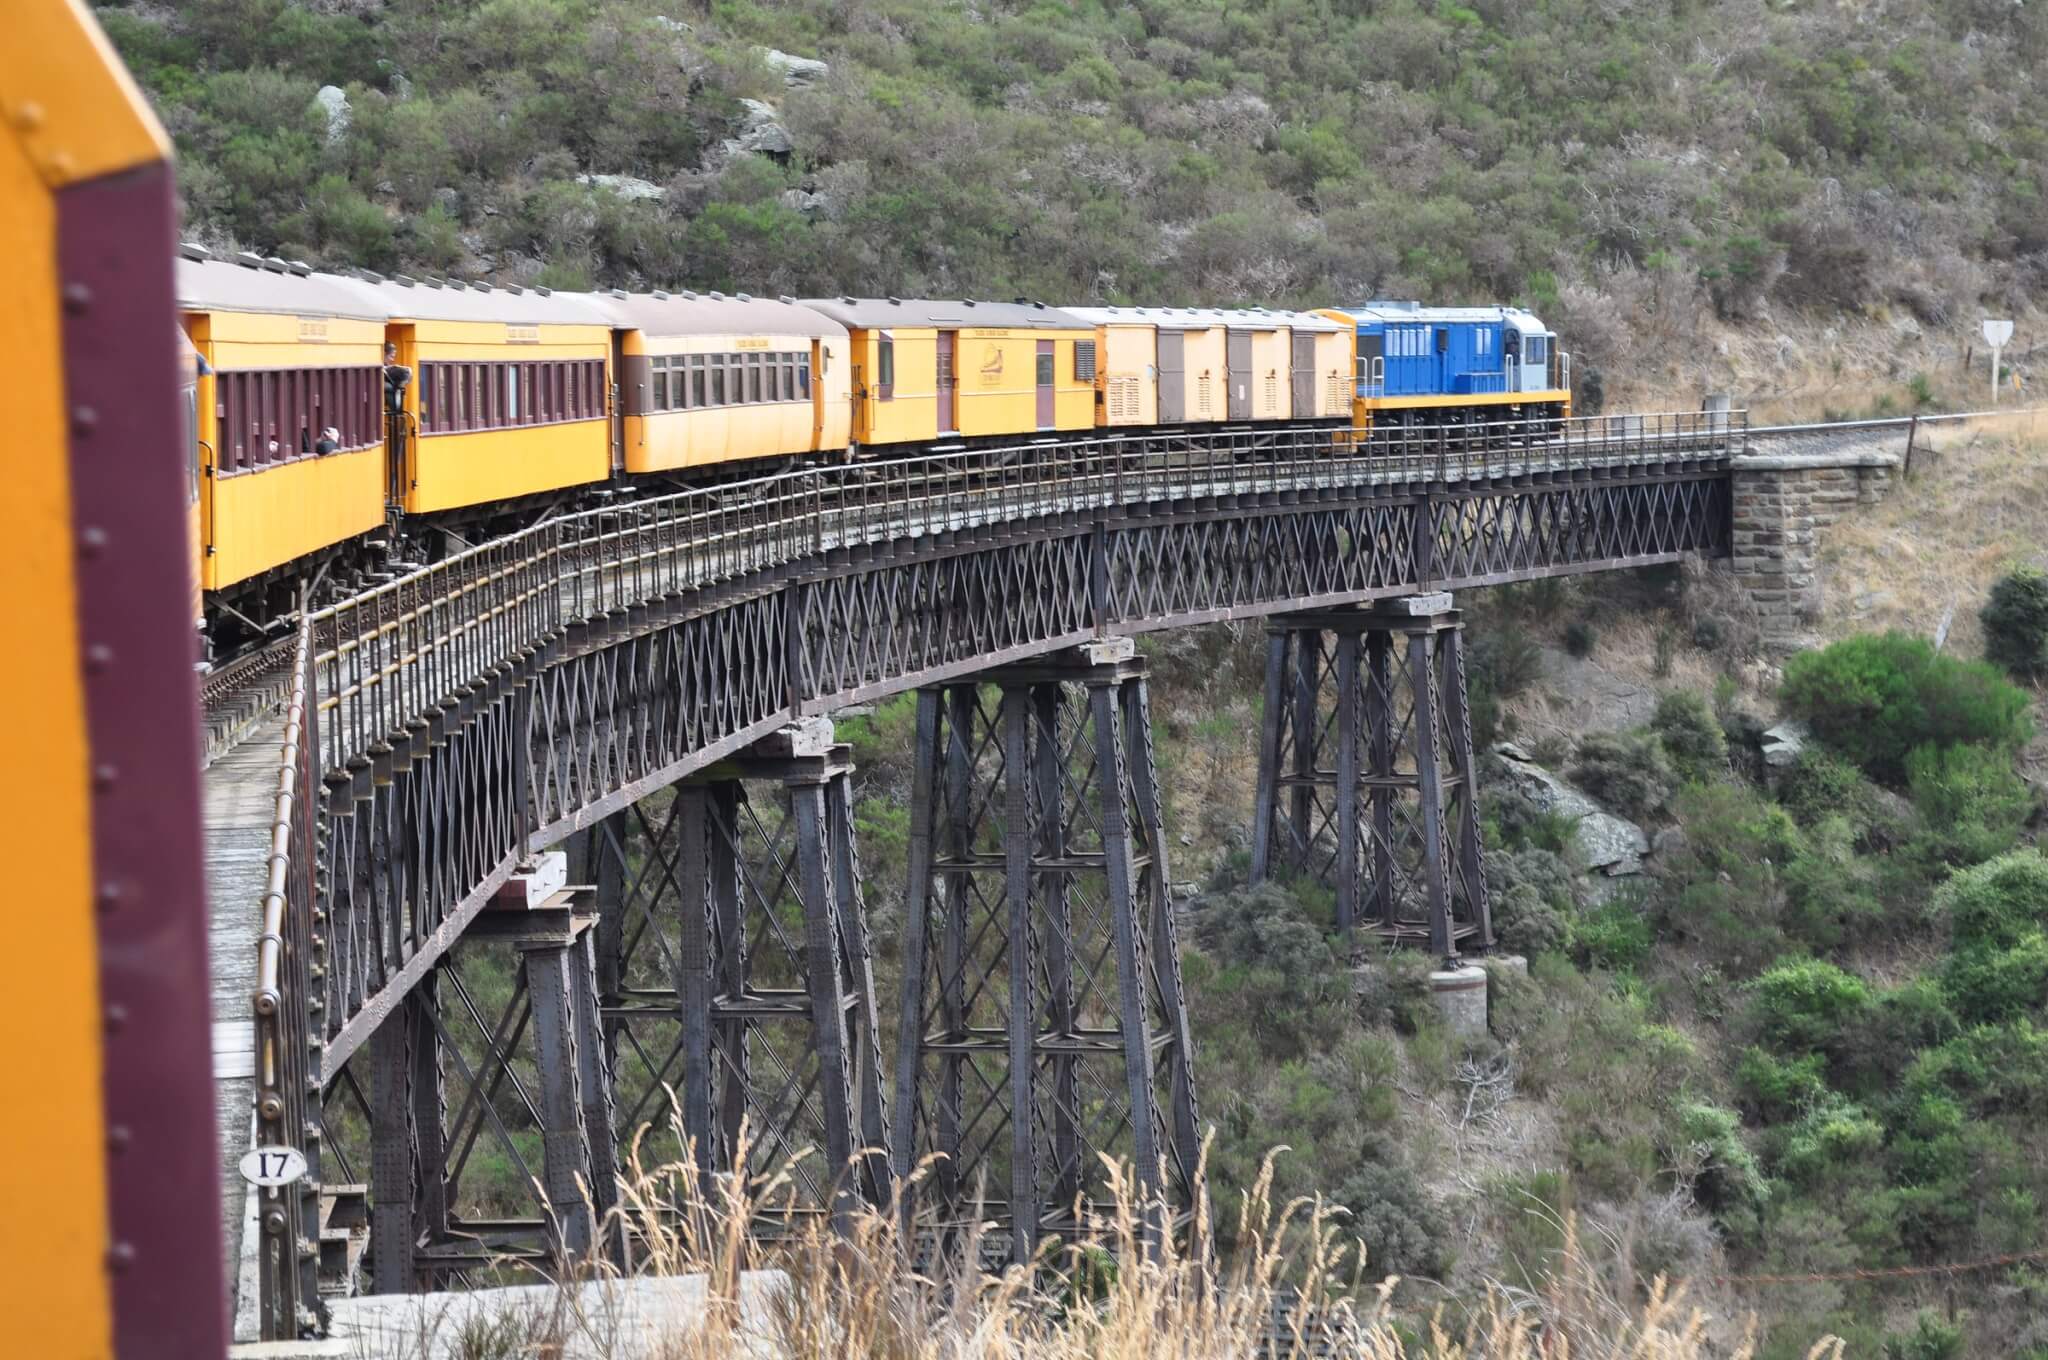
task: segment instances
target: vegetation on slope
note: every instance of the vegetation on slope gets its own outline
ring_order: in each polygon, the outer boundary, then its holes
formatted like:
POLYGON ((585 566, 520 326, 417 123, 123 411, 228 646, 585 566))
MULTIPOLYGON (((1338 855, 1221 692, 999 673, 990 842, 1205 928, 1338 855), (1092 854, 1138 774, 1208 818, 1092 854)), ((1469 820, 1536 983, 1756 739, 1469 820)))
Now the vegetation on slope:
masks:
POLYGON ((1143 0, 1139 3, 881 0, 187 0, 107 6, 98 12, 175 132, 191 228, 202 238, 326 262, 552 283, 1046 298, 1051 301, 1313 303, 1410 294, 1441 302, 1514 299, 1542 308, 1596 366, 1614 362, 1645 332, 1677 342, 1702 316, 1754 320, 1777 308, 1909 314, 1928 326, 1971 321, 1979 304, 2017 310, 2048 287, 2048 90, 2030 76, 2048 57, 2048 11, 2008 0, 1825 4, 1793 0, 1374 0, 1143 0), (746 99, 776 103, 794 149, 727 150, 754 118, 746 99), (769 47, 826 60, 830 73, 794 89, 763 60, 769 47), (588 174, 636 176, 665 194, 634 200, 578 181, 588 174), (332 130, 314 94, 329 83, 347 91, 350 118, 332 130))

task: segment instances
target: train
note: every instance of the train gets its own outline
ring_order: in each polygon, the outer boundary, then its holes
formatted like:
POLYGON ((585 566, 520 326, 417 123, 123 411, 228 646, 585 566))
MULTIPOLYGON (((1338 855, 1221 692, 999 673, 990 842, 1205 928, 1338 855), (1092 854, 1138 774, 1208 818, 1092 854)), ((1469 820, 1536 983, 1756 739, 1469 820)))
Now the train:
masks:
POLYGON ((575 292, 313 269, 297 262, 183 245, 176 269, 179 315, 196 364, 192 520, 203 625, 217 650, 259 637, 292 612, 301 583, 387 573, 605 494, 663 489, 827 459, 1114 434, 1188 435, 1288 425, 1351 433, 1503 422, 1541 433, 1570 415, 1569 357, 1537 316, 1512 307, 1439 308, 1398 301, 1302 312, 1253 308, 1052 306, 1032 300, 753 297, 745 293, 575 292))

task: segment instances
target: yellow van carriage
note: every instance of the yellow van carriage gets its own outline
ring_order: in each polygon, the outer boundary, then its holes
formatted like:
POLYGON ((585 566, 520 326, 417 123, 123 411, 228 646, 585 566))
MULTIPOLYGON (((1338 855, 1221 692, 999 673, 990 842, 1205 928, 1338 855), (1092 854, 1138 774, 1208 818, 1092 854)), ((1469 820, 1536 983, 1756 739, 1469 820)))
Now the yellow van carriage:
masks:
POLYGON ((852 346, 853 442, 856 448, 937 442, 941 439, 971 441, 1090 429, 1095 425, 1096 330, 1072 314, 1037 303, 840 298, 802 303, 847 328, 852 346))
POLYGON ((430 515, 481 506, 500 511, 523 499, 609 479, 614 470, 609 394, 612 323, 597 301, 587 296, 513 287, 501 288, 364 275, 365 284, 389 309, 388 339, 413 376, 403 395, 399 438, 393 439, 393 476, 399 503, 408 515, 430 515))
POLYGON ((658 474, 722 464, 740 464, 824 450, 844 452, 851 438, 850 341, 846 327, 815 310, 783 300, 656 292, 649 294, 610 293, 597 299, 618 331, 623 464, 629 474, 658 474))
POLYGON ((223 260, 188 244, 175 273, 184 330, 203 361, 195 375, 200 462, 199 547, 201 587, 229 602, 296 575, 293 566, 384 524, 386 499, 383 424, 380 413, 381 353, 388 313, 374 291, 353 280, 250 254, 223 260))
POLYGON ((1352 365, 1349 327, 1313 314, 1256 309, 1136 308, 1067 308, 1096 329, 1101 358, 1097 381, 1097 423, 1104 428, 1176 427, 1184 424, 1348 420, 1350 411, 1349 377, 1352 365))

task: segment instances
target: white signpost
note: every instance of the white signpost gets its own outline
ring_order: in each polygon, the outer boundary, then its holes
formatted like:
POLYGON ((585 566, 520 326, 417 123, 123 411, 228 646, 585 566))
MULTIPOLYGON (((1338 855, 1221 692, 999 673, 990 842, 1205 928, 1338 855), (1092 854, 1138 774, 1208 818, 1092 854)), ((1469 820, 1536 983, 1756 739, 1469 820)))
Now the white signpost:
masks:
POLYGON ((1991 392, 1992 404, 1996 405, 1998 401, 2002 348, 2010 340, 2014 329, 2012 320, 2001 320, 1985 319, 1982 323, 1982 333, 1991 350, 1991 392))

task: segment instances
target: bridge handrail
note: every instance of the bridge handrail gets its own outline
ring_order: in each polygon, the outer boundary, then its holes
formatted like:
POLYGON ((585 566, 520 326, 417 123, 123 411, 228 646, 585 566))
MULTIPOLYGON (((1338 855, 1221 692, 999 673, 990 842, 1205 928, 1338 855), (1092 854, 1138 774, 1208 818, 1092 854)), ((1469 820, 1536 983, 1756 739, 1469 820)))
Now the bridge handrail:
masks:
POLYGON ((305 1311, 317 1305, 317 1282, 301 1251, 302 1238, 317 1234, 317 1205, 307 1201, 319 1181, 316 1147, 305 1138, 321 1076, 315 1050, 321 1039, 307 1002, 312 994, 313 845, 317 828, 315 706, 311 701, 314 623, 302 607, 279 761, 272 829, 256 950, 256 974, 252 997, 257 1145, 299 1148, 310 1160, 304 1180, 269 1193, 258 1216, 260 1293, 265 1335, 296 1336, 305 1311))

